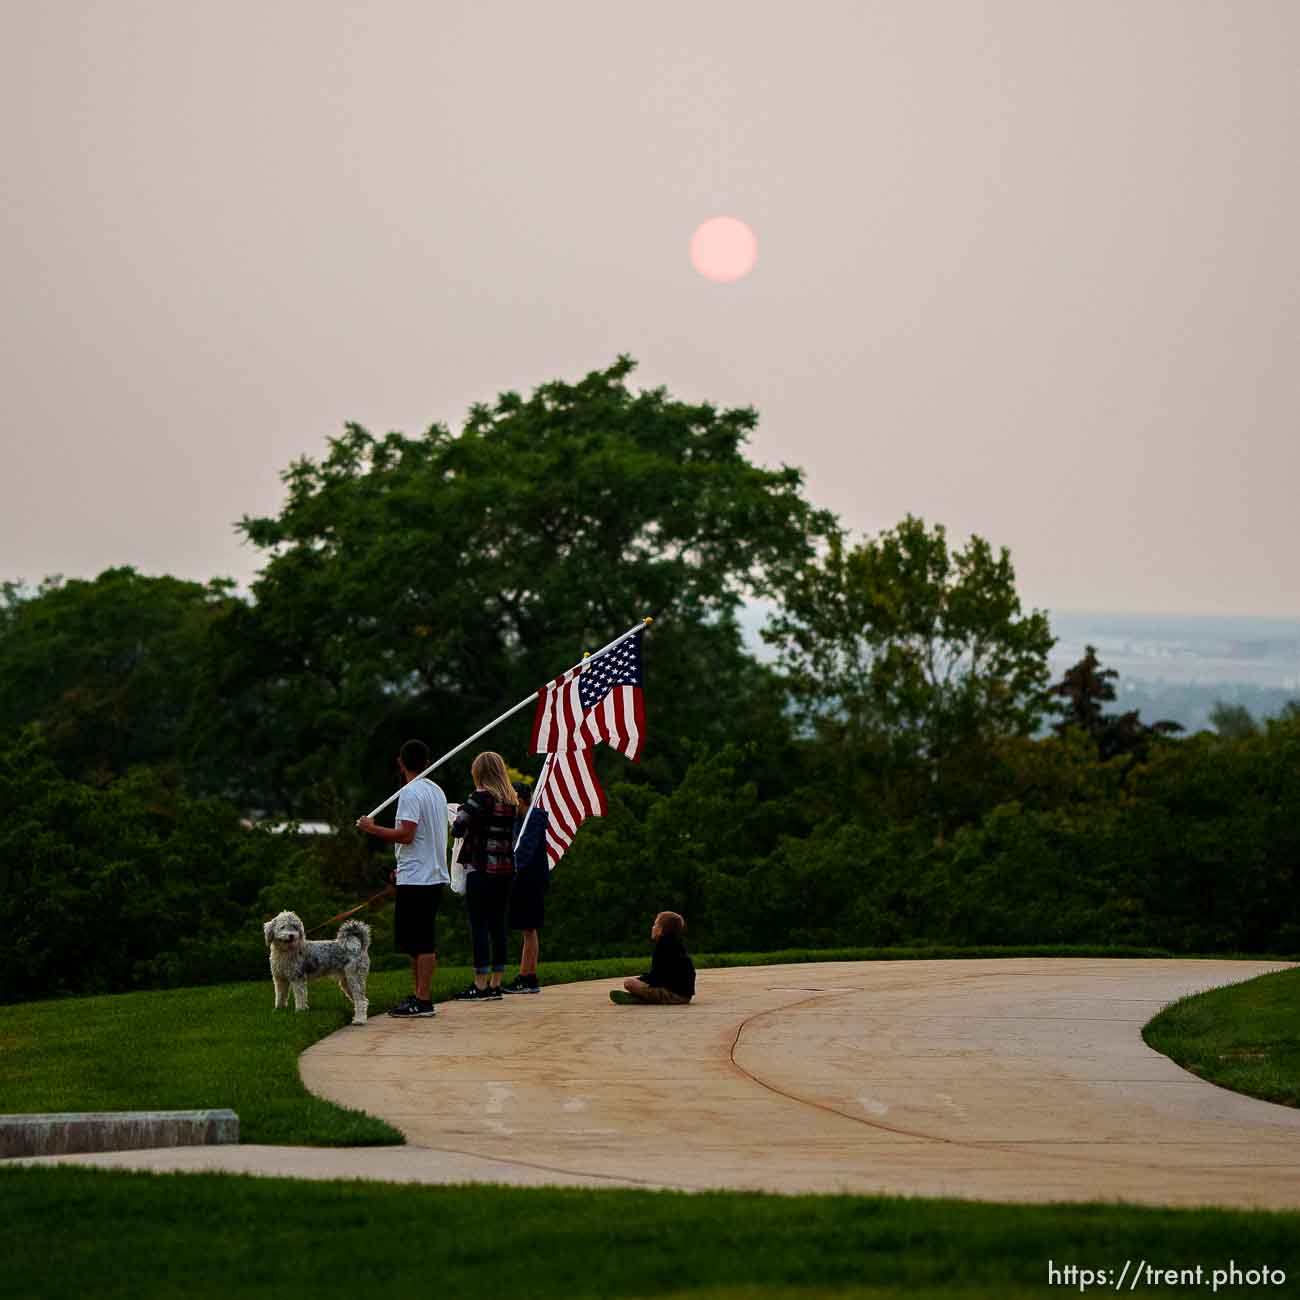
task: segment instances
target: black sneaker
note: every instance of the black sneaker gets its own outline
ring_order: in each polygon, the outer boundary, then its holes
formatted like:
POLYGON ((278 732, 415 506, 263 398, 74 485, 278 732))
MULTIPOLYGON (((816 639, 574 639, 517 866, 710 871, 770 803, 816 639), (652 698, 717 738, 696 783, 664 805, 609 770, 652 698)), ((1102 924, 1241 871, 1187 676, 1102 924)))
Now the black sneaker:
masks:
POLYGON ((510 984, 501 986, 501 993, 506 994, 535 994, 540 993, 540 988, 537 984, 525 982, 521 976, 510 984))
POLYGON ((495 1000, 499 1000, 503 997, 501 985, 489 985, 483 991, 487 998, 495 1000))
POLYGON ((431 1001, 422 1001, 412 995, 404 1002, 399 1004, 390 1010, 388 1015, 400 1018, 431 1017, 436 1016, 436 1009, 431 1001))
POLYGON ((501 996, 499 990, 491 990, 486 987, 481 989, 476 986, 472 986, 453 995, 453 999, 459 1001, 476 1001, 495 1000, 501 996))

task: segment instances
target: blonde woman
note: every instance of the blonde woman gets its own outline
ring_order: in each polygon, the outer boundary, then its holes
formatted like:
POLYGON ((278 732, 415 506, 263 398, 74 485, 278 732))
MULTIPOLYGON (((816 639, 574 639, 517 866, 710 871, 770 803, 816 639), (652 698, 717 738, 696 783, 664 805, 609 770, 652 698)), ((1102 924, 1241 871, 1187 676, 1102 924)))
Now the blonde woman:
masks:
POLYGON ((466 868, 466 897, 470 923, 475 973, 473 986, 454 996, 458 1000, 474 1001, 501 999, 501 980, 506 967, 506 915, 514 872, 513 842, 517 827, 518 798, 501 755, 488 751, 476 756, 470 768, 475 791, 463 802, 453 824, 453 835, 466 841, 459 858, 466 868))

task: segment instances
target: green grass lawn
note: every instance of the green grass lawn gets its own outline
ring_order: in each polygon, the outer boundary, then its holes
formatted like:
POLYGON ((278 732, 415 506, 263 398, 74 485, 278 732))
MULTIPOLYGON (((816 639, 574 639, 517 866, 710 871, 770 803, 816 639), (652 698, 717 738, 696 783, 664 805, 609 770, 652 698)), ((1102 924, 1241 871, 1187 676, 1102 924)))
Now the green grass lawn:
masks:
POLYGON ((1223 1087, 1255 1097, 1300 1108, 1300 966, 1185 998, 1163 1010, 1145 1027, 1143 1037, 1148 1044, 1193 1073, 1223 1087))
MULTIPOLYGON (((1022 1297, 1080 1293, 1077 1284, 1048 1286, 1048 1263, 1120 1271, 1126 1262, 1211 1271, 1236 1260, 1242 1268, 1264 1264, 1300 1278, 1300 1214, 1156 1209, 1094 1205, 1034 1207, 884 1198, 475 1187, 419 1187, 349 1182, 320 1183, 212 1175, 144 1175, 64 1168, 34 1170, 0 1169, 0 1237, 6 1297, 91 1295, 135 1300, 184 1294, 189 1299, 313 1294, 366 1298, 487 1296, 600 1300, 617 1296, 693 1297, 697 1300, 808 1300, 830 1297, 1022 1297)), ((1141 1294, 1188 1294, 1180 1288, 1143 1286, 1141 1294)), ((1267 1294, 1294 1294, 1293 1285, 1267 1288, 1267 1294)))

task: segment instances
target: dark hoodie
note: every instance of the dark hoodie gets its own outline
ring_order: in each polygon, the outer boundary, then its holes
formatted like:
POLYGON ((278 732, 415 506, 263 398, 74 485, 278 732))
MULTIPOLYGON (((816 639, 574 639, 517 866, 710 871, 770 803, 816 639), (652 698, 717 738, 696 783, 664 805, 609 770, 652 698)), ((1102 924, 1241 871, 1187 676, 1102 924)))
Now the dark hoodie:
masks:
POLYGON ((652 987, 665 988, 686 998, 693 998, 695 990, 695 969, 680 936, 663 935, 657 942, 653 952, 651 970, 638 978, 652 987))

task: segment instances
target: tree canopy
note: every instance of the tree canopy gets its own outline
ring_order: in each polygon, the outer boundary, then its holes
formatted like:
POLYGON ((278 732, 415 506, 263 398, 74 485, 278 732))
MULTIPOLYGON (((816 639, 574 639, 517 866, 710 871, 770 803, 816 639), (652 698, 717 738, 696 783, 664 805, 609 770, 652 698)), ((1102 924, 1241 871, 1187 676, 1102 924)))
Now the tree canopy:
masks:
POLYGON ((962 549, 951 549, 944 529, 908 515, 898 526, 850 547, 839 532, 832 534, 826 551, 785 594, 783 606, 763 634, 777 649, 797 694, 813 717, 841 719, 853 734, 889 734, 899 746, 918 755, 938 759, 966 740, 1032 733, 1044 711, 1048 652, 1053 641, 1045 614, 1022 612, 1009 553, 974 535, 962 549))
POLYGON ((194 583, 167 576, 147 577, 126 566, 107 569, 93 580, 48 578, 33 593, 10 581, 0 591, 0 734, 15 733, 27 723, 41 723, 51 753, 70 774, 104 784, 139 764, 178 764, 187 758, 193 707, 204 671, 209 631, 234 604, 230 582, 194 583))
POLYGON ((249 606, 224 622, 210 707, 216 749, 229 750, 237 736, 253 783, 293 811, 329 784, 350 793, 390 768, 388 751, 411 733, 454 742, 644 615, 658 614, 647 671, 658 739, 651 773, 671 782, 690 760, 682 739, 722 739, 729 717, 744 716, 763 694, 765 673, 745 657, 734 615, 742 596, 783 592, 832 520, 803 500, 800 470, 757 468, 743 453, 756 413, 674 401, 661 389, 633 393, 626 382, 634 364, 625 358, 574 383, 546 383, 527 399, 507 391, 491 406, 475 406, 459 435, 435 424, 419 439, 349 425, 320 462, 302 458, 286 472, 287 500, 278 516, 243 519, 241 529, 267 555, 249 606))

